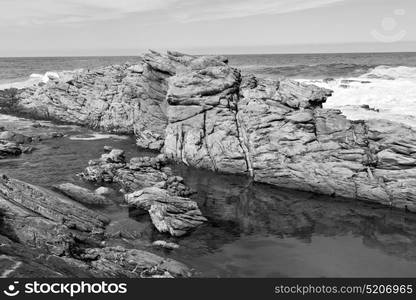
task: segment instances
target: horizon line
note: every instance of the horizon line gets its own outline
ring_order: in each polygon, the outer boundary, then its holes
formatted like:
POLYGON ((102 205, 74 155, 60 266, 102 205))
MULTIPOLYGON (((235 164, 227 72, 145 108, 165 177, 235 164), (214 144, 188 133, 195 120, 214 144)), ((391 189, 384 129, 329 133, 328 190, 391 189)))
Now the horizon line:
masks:
MULTIPOLYGON (((348 51, 344 52, 334 51, 317 51, 303 52, 299 51, 287 52, 278 52, 280 51, 271 52, 267 51, 263 52, 237 53, 224 53, 220 52, 212 53, 201 53, 197 54, 193 53, 188 53, 185 51, 176 51, 185 54, 199 56, 204 56, 221 55, 228 56, 226 55, 237 56, 262 55, 296 55, 319 54, 377 54, 400 53, 416 53, 416 49, 412 51, 405 50, 407 51, 398 50, 388 51, 348 51)), ((140 54, 108 54, 102 55, 96 54, 74 55, 40 55, 28 56, 24 55, 20 56, 4 56, 0 55, 0 58, 60 58, 65 57, 70 58, 93 57, 140 57, 152 48, 140 54)), ((160 50, 153 50, 160 53, 165 53, 170 50, 158 51, 160 50)))

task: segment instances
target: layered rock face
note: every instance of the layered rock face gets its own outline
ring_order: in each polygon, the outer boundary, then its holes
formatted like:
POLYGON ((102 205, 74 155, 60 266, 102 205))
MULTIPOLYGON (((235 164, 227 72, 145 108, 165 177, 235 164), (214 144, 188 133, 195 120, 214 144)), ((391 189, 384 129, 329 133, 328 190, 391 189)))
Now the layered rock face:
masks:
MULTIPOLYGON (((90 161, 88 166, 81 175, 84 179, 95 182, 117 183, 122 187, 124 192, 132 192, 125 195, 125 199, 130 207, 137 208, 148 212, 155 227, 161 232, 167 232, 174 236, 182 236, 206 221, 198 207, 197 203, 186 197, 193 193, 184 183, 182 177, 174 176, 171 169, 166 166, 167 162, 166 157, 162 155, 155 157, 136 157, 131 159, 129 163, 125 162, 124 151, 117 149, 109 149, 99 159, 90 161)), ((88 194, 90 199, 92 193, 83 190, 81 197, 79 187, 75 192, 72 186, 69 192, 65 184, 63 190, 61 185, 58 189, 74 199, 85 199, 88 194)))
POLYGON ((110 220, 106 217, 95 212, 67 198, 48 190, 2 175, 0 181, 0 276, 5 277, 140 277, 174 277, 191 276, 188 268, 182 264, 170 259, 166 259, 151 253, 136 249, 127 249, 120 246, 107 247, 105 229, 110 220))
MULTIPOLYGON (((331 91, 285 79, 279 81, 260 79, 253 76, 242 76, 238 70, 228 66, 223 57, 197 57, 171 52, 165 55, 152 52, 145 55, 141 63, 133 66, 115 66, 82 73, 65 82, 51 82, 42 87, 24 90, 16 93, 14 100, 2 101, 3 105, 20 112, 29 112, 39 117, 46 117, 123 133, 136 133, 139 146, 158 149, 173 159, 189 165, 227 173, 248 174, 256 181, 313 192, 348 197, 416 211, 416 132, 400 124, 383 121, 349 121, 338 110, 322 109, 322 103, 331 95, 331 91)), ((131 179, 131 172, 126 170, 125 175, 131 179)))
POLYGON ((267 93, 276 83, 258 81, 256 87, 251 82, 242 85, 238 116, 244 136, 256 181, 269 183, 274 185, 374 202, 415 211, 416 189, 416 178, 411 172, 415 170, 414 157, 411 150, 414 146, 416 133, 408 127, 383 120, 363 121, 350 121, 337 110, 322 109, 320 104, 325 98, 322 91, 315 92, 312 88, 309 95, 304 89, 300 91, 303 95, 295 92, 298 97, 295 102, 292 94, 282 94, 278 91, 295 91, 295 87, 287 88, 281 81, 277 92, 267 93))
POLYGON ((350 121, 337 110, 322 109, 322 104, 331 93, 330 91, 288 80, 274 81, 247 76, 240 81, 238 76, 233 76, 232 84, 228 81, 234 70, 228 67, 223 73, 217 67, 215 72, 208 71, 190 72, 184 75, 178 74, 171 78, 167 97, 169 105, 168 111, 169 123, 166 130, 165 153, 188 164, 221 172, 248 173, 257 181, 290 188, 375 202, 390 206, 416 211, 416 164, 414 152, 416 132, 403 125, 382 120, 362 121, 350 121))
POLYGON ((16 113, 36 118, 75 124, 115 133, 130 134, 136 133, 139 145, 147 148, 160 149, 163 143, 164 129, 166 125, 166 117, 161 108, 163 104, 166 85, 164 78, 168 76, 152 68, 151 64, 126 65, 105 67, 99 69, 75 73, 72 78, 63 81, 51 80, 42 86, 29 88, 13 93, 0 92, 0 99, 13 99, 9 101, 2 100, 4 113, 16 113))

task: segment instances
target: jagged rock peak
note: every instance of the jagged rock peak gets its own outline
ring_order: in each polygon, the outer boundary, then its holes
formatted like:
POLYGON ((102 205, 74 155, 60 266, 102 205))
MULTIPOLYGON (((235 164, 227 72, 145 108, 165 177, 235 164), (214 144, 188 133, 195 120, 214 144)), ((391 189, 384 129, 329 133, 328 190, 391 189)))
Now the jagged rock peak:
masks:
POLYGON ((227 58, 223 56, 199 56, 184 54, 179 52, 173 51, 169 51, 165 54, 160 53, 149 49, 149 52, 143 55, 143 61, 154 69, 165 73, 170 75, 170 76, 192 70, 200 70, 204 69, 208 67, 213 67, 226 66, 228 62, 227 58))

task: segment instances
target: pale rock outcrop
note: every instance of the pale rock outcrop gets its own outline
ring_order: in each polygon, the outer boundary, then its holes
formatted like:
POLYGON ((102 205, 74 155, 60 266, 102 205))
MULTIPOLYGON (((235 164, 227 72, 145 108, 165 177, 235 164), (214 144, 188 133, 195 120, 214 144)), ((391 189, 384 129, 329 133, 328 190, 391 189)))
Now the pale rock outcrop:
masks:
POLYGON ((370 121, 350 121, 337 110, 322 109, 322 104, 331 93, 331 91, 285 79, 276 81, 247 76, 241 79, 237 76, 232 76, 236 70, 216 68, 214 73, 210 68, 202 71, 188 71, 184 74, 177 74, 170 79, 167 97, 169 123, 167 127, 164 151, 170 157, 190 165, 228 173, 248 173, 257 181, 290 188, 375 202, 390 206, 416 211, 416 185, 414 152, 416 132, 403 125, 382 120, 370 121))
POLYGON ((41 119, 45 119, 87 126, 105 131, 127 134, 136 134, 138 146, 151 149, 160 150, 164 143, 165 129, 167 124, 166 107, 166 96, 168 85, 168 79, 182 69, 202 70, 207 67, 224 66, 226 61, 225 57, 199 57, 173 52, 169 52, 165 55, 152 51, 143 56, 142 60, 136 64, 115 65, 96 69, 74 72, 71 76, 60 79, 50 80, 45 84, 20 90, 14 89, 0 91, 0 105, 3 113, 26 115, 41 119))
POLYGON ((164 91, 163 82, 164 75, 157 71, 152 69, 150 65, 142 66, 141 64, 137 66, 124 65, 107 67, 76 73, 72 77, 62 81, 51 80, 39 87, 32 87, 10 93, 0 92, 0 99, 5 98, 2 103, 4 113, 12 113, 31 117, 81 125, 110 132, 126 134, 137 134, 139 145, 150 148, 159 149, 163 143, 164 129, 166 125, 166 118, 161 109, 164 91))
POLYGON ((197 227, 207 220, 202 214, 198 207, 197 203, 187 198, 171 195, 167 190, 154 187, 150 187, 125 195, 126 202, 131 206, 148 211, 152 221, 156 228, 161 232, 167 232, 174 236, 181 236, 187 233, 188 231, 197 227))

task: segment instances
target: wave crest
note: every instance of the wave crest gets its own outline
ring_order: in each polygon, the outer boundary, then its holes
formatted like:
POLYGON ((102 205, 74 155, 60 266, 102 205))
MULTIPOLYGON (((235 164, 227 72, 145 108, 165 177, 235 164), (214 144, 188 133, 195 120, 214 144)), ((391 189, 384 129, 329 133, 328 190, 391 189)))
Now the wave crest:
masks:
POLYGON ((414 67, 400 66, 395 67, 385 66, 377 66, 377 67, 373 69, 369 72, 361 76, 361 77, 378 79, 385 79, 390 80, 403 79, 416 80, 416 68, 414 67))
POLYGON ((71 79, 77 74, 83 70, 81 69, 78 69, 70 71, 58 71, 60 72, 53 71, 49 71, 42 74, 35 73, 31 74, 27 80, 15 82, 0 84, 0 90, 15 88, 20 89, 30 87, 35 85, 39 85, 41 83, 45 84, 51 80, 59 80, 66 81, 71 79))
POLYGON ((313 84, 333 90, 334 92, 324 105, 325 108, 334 108, 339 109, 350 119, 387 119, 393 121, 400 122, 416 128, 416 68, 403 66, 394 67, 384 66, 377 66, 365 74, 357 77, 347 77, 335 79, 305 80, 300 81, 313 84), (370 111, 368 107, 375 109, 370 111))

